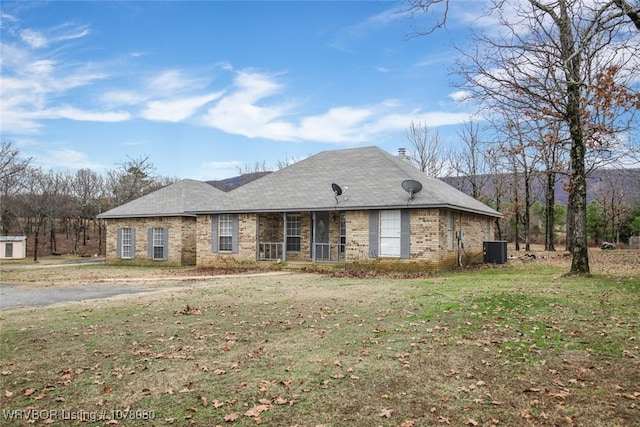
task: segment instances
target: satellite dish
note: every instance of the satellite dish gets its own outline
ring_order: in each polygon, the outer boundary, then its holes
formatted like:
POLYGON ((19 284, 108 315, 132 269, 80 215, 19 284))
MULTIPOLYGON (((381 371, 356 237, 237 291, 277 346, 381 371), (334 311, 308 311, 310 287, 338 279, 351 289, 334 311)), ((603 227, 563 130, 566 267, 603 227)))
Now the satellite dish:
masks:
POLYGON ((422 185, 420 182, 413 180, 406 180, 401 183, 402 187, 405 191, 409 193, 409 200, 413 199, 414 195, 422 190, 422 185))
POLYGON ((336 183, 332 183, 331 185, 333 190, 336 203, 337 204, 339 203, 338 196, 342 195, 343 191, 341 187, 337 184, 336 183))

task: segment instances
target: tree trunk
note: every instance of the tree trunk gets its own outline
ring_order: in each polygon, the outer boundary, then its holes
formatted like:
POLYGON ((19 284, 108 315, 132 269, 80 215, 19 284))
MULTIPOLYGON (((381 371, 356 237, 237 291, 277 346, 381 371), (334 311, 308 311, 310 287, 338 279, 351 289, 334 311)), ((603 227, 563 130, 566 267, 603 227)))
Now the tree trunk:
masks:
POLYGON ((531 176, 530 171, 526 171, 525 182, 525 210, 523 220, 524 229, 525 245, 525 251, 530 251, 530 204, 531 206, 530 197, 530 182, 531 176))
POLYGON ((33 262, 38 262, 38 248, 39 244, 40 226, 35 227, 34 236, 34 245, 33 262))
POLYGON ((546 205, 545 235, 545 251, 555 251, 555 237, 554 233, 555 223, 555 172, 548 171, 546 176, 547 180, 547 186, 545 198, 546 205))
POLYGON ((586 275, 590 273, 588 255, 586 209, 586 170, 585 166, 586 148, 582 123, 581 108, 581 60, 582 52, 577 51, 573 33, 573 29, 569 14, 569 7, 564 0, 560 1, 559 34, 565 68, 567 104, 566 109, 566 118, 569 128, 571 143, 570 155, 571 173, 569 184, 569 200, 573 214, 572 235, 572 264, 568 275, 586 275))

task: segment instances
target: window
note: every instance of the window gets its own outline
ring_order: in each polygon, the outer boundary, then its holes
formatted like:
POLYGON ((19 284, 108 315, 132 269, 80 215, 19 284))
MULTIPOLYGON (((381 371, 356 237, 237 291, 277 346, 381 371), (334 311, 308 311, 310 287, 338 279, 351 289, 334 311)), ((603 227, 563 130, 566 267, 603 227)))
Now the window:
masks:
POLYGON ((124 258, 128 259, 133 258, 133 230, 130 228, 122 228, 121 231, 121 258, 124 258))
POLYGON ((217 214, 211 216, 211 253, 238 253, 239 249, 239 219, 237 214, 217 214))
POLYGON ((340 246, 339 250, 340 254, 345 252, 346 242, 346 215, 343 211, 341 214, 340 212, 340 246))
POLYGON ((13 258, 13 243, 6 243, 5 248, 5 257, 8 258, 13 258))
POLYGON ((400 210, 393 210, 391 211, 380 211, 380 227, 379 240, 380 238, 379 252, 380 256, 387 257, 401 257, 401 214, 400 210))
POLYGON ((454 214, 453 210, 448 212, 447 227, 447 245, 449 249, 453 249, 454 247, 454 214))
POLYGON ((219 251, 224 252, 231 252, 233 248, 233 219, 232 215, 228 214, 219 215, 218 233, 219 245, 219 251))
POLYGON ((166 259, 166 228, 152 228, 152 237, 151 241, 152 245, 152 259, 157 260, 161 260, 166 259))
POLYGON ((286 237, 287 251, 301 251, 301 214, 287 214, 287 222, 286 231, 287 235, 286 237))

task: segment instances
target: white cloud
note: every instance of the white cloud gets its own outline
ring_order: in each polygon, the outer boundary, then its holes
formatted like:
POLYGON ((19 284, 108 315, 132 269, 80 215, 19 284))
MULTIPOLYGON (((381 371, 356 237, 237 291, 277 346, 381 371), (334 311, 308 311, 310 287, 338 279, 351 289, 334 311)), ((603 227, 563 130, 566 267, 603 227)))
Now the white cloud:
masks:
POLYGON ((180 90, 184 88, 185 84, 184 80, 180 71, 176 70, 167 70, 156 76, 150 78, 147 84, 150 90, 159 91, 163 93, 168 92, 175 92, 176 90, 180 90))
POLYGON ((332 109, 321 115, 307 117, 302 120, 298 132, 300 138, 306 140, 323 141, 335 143, 351 143, 360 142, 366 140, 368 136, 364 130, 365 125, 372 119, 374 112, 369 108, 343 107, 332 108, 332 109))
POLYGON ((226 132, 251 138, 263 138, 284 141, 313 141, 337 144, 353 144, 373 140, 382 133, 406 129, 412 120, 426 121, 429 126, 434 127, 461 123, 470 118, 468 113, 424 112, 415 110, 403 111, 402 105, 398 100, 392 99, 369 105, 331 107, 319 114, 301 116, 294 110, 294 103, 268 102, 272 98, 282 95, 284 88, 271 76, 251 71, 238 72, 233 86, 202 118, 203 124, 226 132))
POLYGON ((39 49, 61 42, 81 38, 90 34, 89 26, 81 26, 70 24, 64 24, 56 27, 40 31, 28 28, 20 31, 19 34, 22 41, 32 49, 39 49))
POLYGON ((38 49, 44 47, 49 43, 47 39, 41 34, 33 30, 27 29, 20 32, 20 36, 23 42, 30 46, 31 48, 38 49))
POLYGON ((47 150, 44 155, 34 156, 34 162, 36 165, 46 169, 54 168, 59 169, 67 169, 76 170, 85 168, 97 171, 107 169, 109 166, 99 163, 90 161, 86 154, 69 148, 62 148, 58 149, 47 150))
POLYGON ((463 102, 468 100, 470 96, 470 92, 466 91, 456 91, 454 92, 449 94, 448 97, 454 101, 459 102, 463 102))
POLYGON ((190 117, 199 109, 211 102, 219 98, 222 94, 222 92, 207 94, 207 95, 167 100, 159 100, 149 102, 141 114, 144 119, 157 121, 180 122, 190 117))
POLYGON ((281 93, 282 87, 269 76, 250 71, 240 71, 234 81, 234 90, 230 91, 228 95, 221 98, 215 106, 209 109, 203 120, 204 124, 230 133, 243 135, 249 137, 262 137, 279 134, 286 137, 282 130, 288 130, 288 125, 277 120, 288 113, 290 106, 283 104, 259 105, 259 101, 281 93))
POLYGON ((240 161, 227 161, 223 162, 217 161, 213 161, 209 162, 205 162, 200 165, 189 178, 201 180, 219 180, 238 176, 238 170, 243 167, 244 163, 240 161))
POLYGON ((123 111, 93 111, 83 110, 68 106, 64 106, 42 111, 40 114, 42 118, 48 118, 53 119, 60 118, 81 121, 108 122, 118 122, 128 120, 132 117, 129 112, 123 111))

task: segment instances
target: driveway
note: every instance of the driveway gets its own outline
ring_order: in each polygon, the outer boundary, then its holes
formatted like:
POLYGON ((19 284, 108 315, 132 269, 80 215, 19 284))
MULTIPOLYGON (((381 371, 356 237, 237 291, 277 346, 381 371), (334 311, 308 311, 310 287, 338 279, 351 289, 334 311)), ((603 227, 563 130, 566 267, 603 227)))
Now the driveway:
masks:
POLYGON ((132 294, 151 291, 156 289, 132 285, 121 286, 113 285, 108 286, 96 284, 92 284, 76 287, 52 288, 25 289, 17 285, 4 283, 0 283, 0 310, 3 310, 20 307, 37 307, 50 305, 67 302, 76 302, 86 300, 102 299, 125 294, 132 294))

